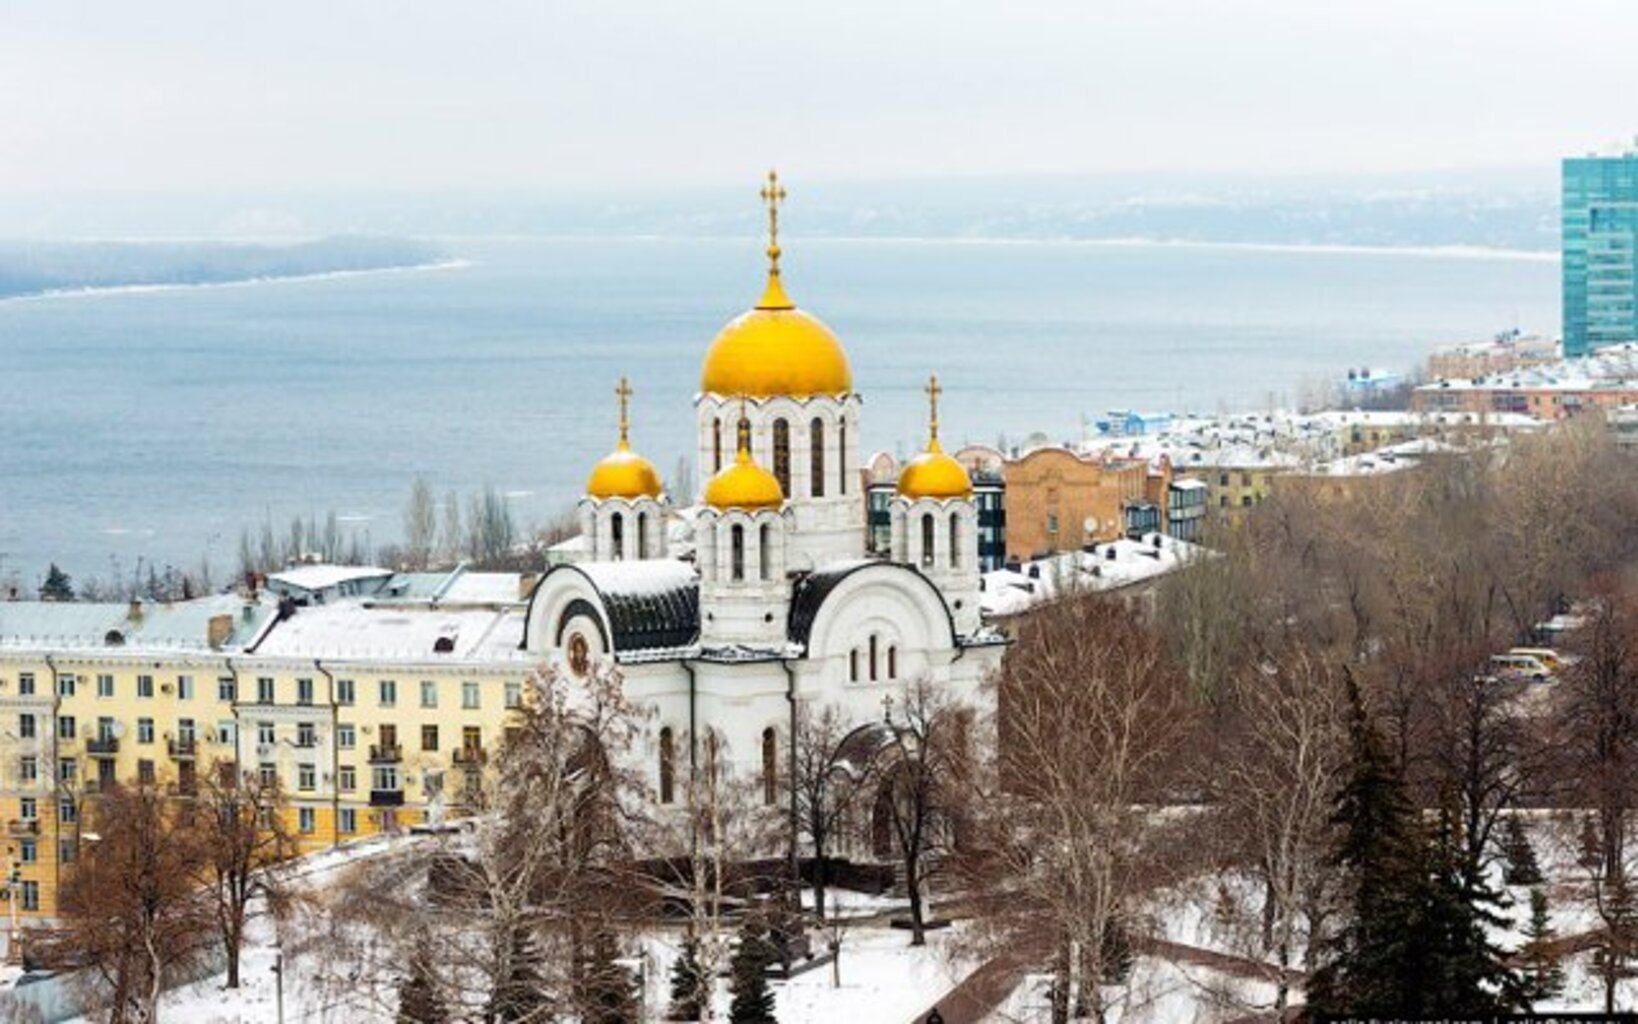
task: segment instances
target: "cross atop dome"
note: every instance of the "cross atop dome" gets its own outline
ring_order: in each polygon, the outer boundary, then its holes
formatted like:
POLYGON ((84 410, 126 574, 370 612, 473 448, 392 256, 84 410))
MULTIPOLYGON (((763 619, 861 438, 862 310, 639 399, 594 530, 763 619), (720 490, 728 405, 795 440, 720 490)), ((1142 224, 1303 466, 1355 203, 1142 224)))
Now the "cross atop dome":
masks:
POLYGON ((619 445, 623 448, 629 447, 629 425, 628 406, 629 400, 633 393, 626 376, 622 375, 615 390, 619 408, 619 445))
POLYGON ((778 242, 779 220, 779 208, 788 193, 779 182, 777 171, 771 169, 759 194, 766 206, 768 218, 768 245, 766 251, 769 260, 768 281, 763 295, 757 304, 757 309, 770 310, 794 309, 794 304, 782 288, 781 275, 779 263, 782 252, 778 242))
POLYGON ((929 399, 929 433, 930 445, 937 445, 939 424, 938 411, 938 403, 942 390, 936 372, 930 375, 929 383, 923 388, 929 399))

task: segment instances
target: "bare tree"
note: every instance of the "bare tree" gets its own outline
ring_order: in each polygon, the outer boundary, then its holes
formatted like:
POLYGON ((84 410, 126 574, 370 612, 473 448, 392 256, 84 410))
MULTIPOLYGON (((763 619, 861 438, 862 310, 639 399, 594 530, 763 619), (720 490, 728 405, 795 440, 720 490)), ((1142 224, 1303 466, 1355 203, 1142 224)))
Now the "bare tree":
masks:
POLYGON ((184 967, 197 961, 206 951, 200 939, 213 925, 209 902, 196 884, 202 852, 188 817, 189 808, 179 806, 154 787, 113 785, 103 791, 92 812, 95 842, 89 842, 65 880, 61 900, 63 928, 56 953, 69 963, 83 964, 86 994, 109 1024, 150 1024, 158 1020, 159 995, 184 967))
POLYGON ((805 705, 798 717, 794 754, 794 773, 788 773, 787 785, 792 792, 798 833, 808 841, 813 857, 812 885, 815 914, 824 921, 830 854, 860 792, 859 782, 865 767, 846 764, 841 747, 847 736, 838 709, 829 705, 817 714, 805 705))
POLYGON ((232 762, 223 760, 206 772, 196 806, 189 817, 200 852, 197 881, 209 895, 215 924, 226 958, 227 988, 240 987, 240 959, 251 902, 259 897, 275 904, 280 891, 277 871, 283 858, 296 848, 284 819, 285 800, 276 779, 264 781, 257 772, 238 772, 232 762))
POLYGON ((416 477, 404 513, 405 557, 411 569, 422 570, 427 569, 433 553, 437 534, 437 511, 432 491, 424 477, 416 477))
POLYGON ((968 769, 968 713, 951 702, 943 692, 925 678, 910 681, 887 723, 893 741, 882 746, 872 772, 878 795, 877 812, 887 815, 909 902, 911 945, 925 945, 927 922, 927 884, 938 871, 942 855, 953 852, 970 794, 963 793, 961 781, 968 769))

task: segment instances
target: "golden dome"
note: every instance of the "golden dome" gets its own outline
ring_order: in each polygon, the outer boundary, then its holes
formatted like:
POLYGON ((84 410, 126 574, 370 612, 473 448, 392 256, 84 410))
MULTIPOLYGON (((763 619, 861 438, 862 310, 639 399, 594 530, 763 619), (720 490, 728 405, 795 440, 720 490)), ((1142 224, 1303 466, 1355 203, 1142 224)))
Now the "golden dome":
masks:
POLYGON ((777 508, 783 504, 784 496, 777 478, 752 460, 749 450, 749 421, 742 417, 739 424, 739 437, 738 448, 734 463, 717 472, 707 483, 704 495, 705 504, 719 510, 777 508))
POLYGON ((796 308, 782 287, 779 264, 778 205, 786 194, 772 171, 761 197, 768 203, 770 240, 767 252, 770 262, 767 286, 756 306, 723 327, 709 348, 701 371, 702 392, 763 398, 778 395, 800 397, 843 394, 852 391, 851 369, 846 354, 836 336, 817 318, 796 308))
POLYGON ((643 497, 658 498, 664 490, 659 474, 651 462, 630 449, 629 445, 623 440, 615 450, 597 463, 588 479, 586 487, 587 494, 598 499, 619 498, 634 499, 643 497))
POLYGON ((589 496, 599 499, 619 498, 630 499, 659 497, 663 491, 662 481, 653 463, 630 449, 628 436, 629 425, 627 404, 632 392, 626 377, 622 377, 615 391, 620 409, 619 440, 615 450, 597 463, 587 481, 586 491, 589 496))
POLYGON ((942 390, 934 374, 925 389, 930 401, 929 439, 926 450, 911 459, 900 473, 897 484, 897 493, 913 501, 922 498, 940 499, 970 498, 973 492, 970 476, 958 461, 944 452, 938 440, 938 426, 937 403, 942 390))

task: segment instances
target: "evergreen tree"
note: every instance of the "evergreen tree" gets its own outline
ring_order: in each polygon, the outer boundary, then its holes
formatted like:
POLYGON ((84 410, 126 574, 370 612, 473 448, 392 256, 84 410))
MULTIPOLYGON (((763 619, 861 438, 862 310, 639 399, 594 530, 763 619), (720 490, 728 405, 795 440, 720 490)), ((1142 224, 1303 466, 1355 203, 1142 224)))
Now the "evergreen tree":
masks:
POLYGON ((416 943, 407 974, 399 986, 399 1004, 396 1020, 397 1024, 446 1024, 449 1017, 435 982, 431 951, 424 938, 416 943))
POLYGON ((705 981, 698 959, 698 942, 691 936, 684 943, 681 954, 673 964, 670 980, 670 1003, 667 1015, 668 1019, 676 1021, 695 1021, 699 1019, 701 1006, 706 992, 705 981))
POLYGON ((39 596, 42 601, 69 602, 75 598, 70 576, 53 562, 50 566, 45 580, 39 591, 39 596))
POLYGON ((1536 1003, 1555 998, 1562 993, 1565 982, 1564 972, 1551 946, 1558 935, 1550 923, 1548 901, 1542 888, 1531 889, 1531 913, 1525 932, 1526 941, 1520 952, 1524 978, 1524 998, 1532 1007, 1536 1003))
POLYGON ((1307 991, 1310 1011, 1320 1015, 1415 1016, 1422 1005, 1421 993, 1426 987, 1420 945, 1426 889, 1423 873, 1423 842, 1415 814, 1380 731, 1367 712, 1355 681, 1348 679, 1350 755, 1333 818, 1340 832, 1333 857, 1344 878, 1349 903, 1340 927, 1316 948, 1316 968, 1307 991))
POLYGON ((619 952, 615 937, 610 931, 600 929, 590 938, 580 970, 579 1017, 582 1024, 636 1024, 638 1017, 637 1002, 634 982, 627 970, 618 962, 619 952))
POLYGON ((748 922, 741 930, 739 943, 730 964, 732 1000, 730 1007, 730 1024, 775 1024, 774 999, 768 984, 766 970, 775 955, 762 927, 757 922, 748 922))
POLYGON ((1502 842, 1506 863, 1504 879, 1507 885, 1537 886, 1544 881, 1537 858, 1520 815, 1514 814, 1508 817, 1502 842))
POLYGON ((1490 940, 1489 934, 1507 928, 1507 897, 1488 883, 1483 872, 1467 870, 1465 846, 1457 829, 1455 815, 1444 815, 1429 847, 1426 904, 1419 913, 1425 923, 1419 955, 1430 983, 1423 999, 1424 1014, 1494 1015, 1526 1003, 1521 978, 1508 964, 1508 954, 1490 940))

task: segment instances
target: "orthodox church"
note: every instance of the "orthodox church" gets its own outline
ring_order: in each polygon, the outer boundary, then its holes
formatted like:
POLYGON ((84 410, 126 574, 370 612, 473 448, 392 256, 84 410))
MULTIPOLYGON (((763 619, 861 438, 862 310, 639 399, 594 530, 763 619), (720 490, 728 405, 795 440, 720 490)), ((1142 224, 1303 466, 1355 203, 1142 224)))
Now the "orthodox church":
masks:
POLYGON ((769 215, 768 275, 757 305, 724 326, 705 353, 695 405, 701 489, 678 508, 652 463, 632 449, 625 410, 631 389, 621 380, 619 444, 592 469, 579 510, 585 558, 549 569, 530 598, 523 645, 533 656, 578 676, 606 658, 619 666, 627 698, 653 712, 635 755, 661 804, 683 801, 682 775, 706 739, 738 776, 759 778, 766 802, 775 803, 800 708, 835 707, 848 724, 880 723, 912 681, 926 680, 958 704, 976 705, 981 683, 999 665, 1004 641, 980 622, 980 572, 973 487, 965 469, 938 445, 937 377, 928 384, 931 412, 927 448, 905 465, 891 504, 891 549, 886 556, 866 554, 866 504, 859 471, 862 404, 843 345, 825 324, 793 303, 782 282, 777 216, 785 193, 771 172, 762 193, 769 215))

